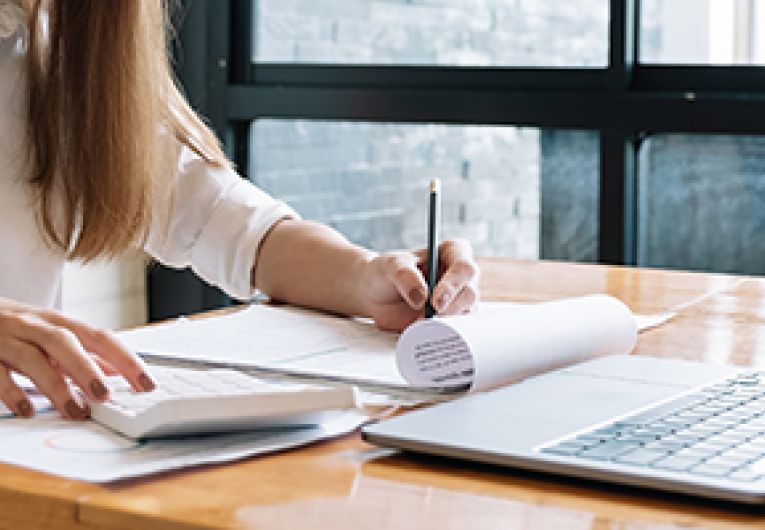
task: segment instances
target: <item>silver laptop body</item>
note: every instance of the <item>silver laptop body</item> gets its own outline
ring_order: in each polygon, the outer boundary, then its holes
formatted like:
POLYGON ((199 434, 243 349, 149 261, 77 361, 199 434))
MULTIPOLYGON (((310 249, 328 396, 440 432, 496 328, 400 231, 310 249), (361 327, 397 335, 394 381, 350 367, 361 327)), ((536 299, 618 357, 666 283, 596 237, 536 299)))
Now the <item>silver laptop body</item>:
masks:
POLYGON ((765 372, 676 360, 634 356, 609 356, 535 377, 514 385, 409 413, 363 428, 363 438, 378 445, 525 469, 755 504, 765 502, 765 372))

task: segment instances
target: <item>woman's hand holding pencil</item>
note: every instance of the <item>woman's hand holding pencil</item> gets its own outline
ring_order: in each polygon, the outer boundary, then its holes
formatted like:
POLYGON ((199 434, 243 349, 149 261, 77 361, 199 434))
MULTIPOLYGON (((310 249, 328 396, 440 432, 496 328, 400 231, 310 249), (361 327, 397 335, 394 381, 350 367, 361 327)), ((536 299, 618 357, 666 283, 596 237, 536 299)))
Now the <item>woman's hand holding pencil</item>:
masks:
POLYGON ((428 248, 412 252, 391 252, 371 257, 361 278, 359 288, 363 290, 367 315, 382 329, 401 330, 419 318, 440 315, 453 315, 470 311, 479 299, 479 270, 474 258, 470 244, 463 240, 448 240, 438 244, 438 236, 440 219, 439 210, 440 182, 433 180, 430 189, 428 240, 428 248))

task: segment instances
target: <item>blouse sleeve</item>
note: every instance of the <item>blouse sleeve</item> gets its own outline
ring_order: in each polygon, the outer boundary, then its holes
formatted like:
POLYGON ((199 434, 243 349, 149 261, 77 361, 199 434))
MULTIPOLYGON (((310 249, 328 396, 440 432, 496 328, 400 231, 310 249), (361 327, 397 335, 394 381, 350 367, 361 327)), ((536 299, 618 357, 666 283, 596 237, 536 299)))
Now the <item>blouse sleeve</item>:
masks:
POLYGON ((259 247, 265 235, 274 224, 285 218, 300 218, 297 214, 284 203, 273 198, 229 169, 213 168, 189 149, 184 146, 180 148, 178 170, 168 200, 157 201, 156 207, 163 210, 158 211, 144 247, 146 251, 163 264, 177 268, 190 266, 200 277, 223 290, 232 297, 242 300, 250 299, 256 293, 251 284, 251 271, 254 267, 259 247))

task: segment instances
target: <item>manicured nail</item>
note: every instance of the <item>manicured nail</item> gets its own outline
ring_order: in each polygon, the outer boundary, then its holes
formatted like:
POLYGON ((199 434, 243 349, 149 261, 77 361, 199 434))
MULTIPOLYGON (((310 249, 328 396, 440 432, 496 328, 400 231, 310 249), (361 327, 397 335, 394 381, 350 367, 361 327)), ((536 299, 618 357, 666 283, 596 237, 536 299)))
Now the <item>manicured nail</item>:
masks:
POLYGON ((98 399, 104 399, 108 393, 107 389, 101 381, 97 379, 95 379, 90 382, 90 389, 93 395, 98 399))
POLYGON ((17 404, 17 410, 16 415, 20 417, 29 418, 34 415, 34 410, 31 404, 26 400, 19 400, 17 404))
POLYGON ((71 399, 66 402, 65 409, 70 418, 79 420, 82 419, 86 419, 89 415, 89 410, 85 407, 80 406, 74 399, 71 399))
POLYGON ((138 378, 138 381, 142 389, 146 391, 150 391, 155 389, 156 385, 152 379, 145 373, 141 373, 138 378))
POLYGON ((436 303, 436 309, 439 311, 444 311, 448 306, 452 298, 450 293, 443 293, 438 299, 436 303))
POLYGON ((409 291, 408 296, 410 303, 413 307, 418 309, 422 306, 425 301, 425 296, 419 288, 414 288, 409 291))

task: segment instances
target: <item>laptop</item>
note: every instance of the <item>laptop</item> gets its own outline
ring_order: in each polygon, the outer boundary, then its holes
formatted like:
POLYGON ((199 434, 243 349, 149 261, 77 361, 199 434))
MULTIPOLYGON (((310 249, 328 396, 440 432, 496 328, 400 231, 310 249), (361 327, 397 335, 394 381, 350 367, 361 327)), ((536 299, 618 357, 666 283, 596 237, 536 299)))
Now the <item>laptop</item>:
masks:
POLYGON ((364 427, 363 438, 377 445, 587 479, 591 479, 752 504, 765 504, 765 372, 684 361, 625 355, 605 357, 527 379, 521 383, 412 412, 364 427))

